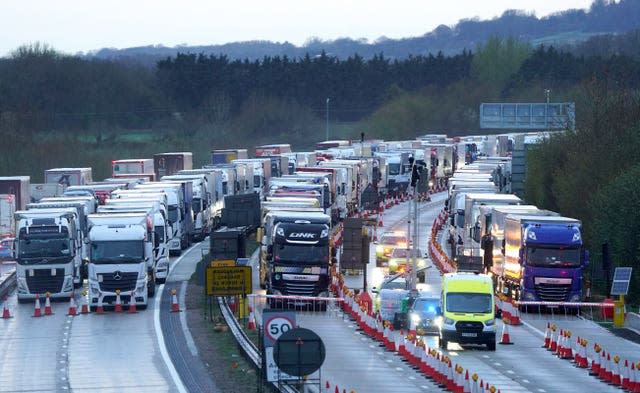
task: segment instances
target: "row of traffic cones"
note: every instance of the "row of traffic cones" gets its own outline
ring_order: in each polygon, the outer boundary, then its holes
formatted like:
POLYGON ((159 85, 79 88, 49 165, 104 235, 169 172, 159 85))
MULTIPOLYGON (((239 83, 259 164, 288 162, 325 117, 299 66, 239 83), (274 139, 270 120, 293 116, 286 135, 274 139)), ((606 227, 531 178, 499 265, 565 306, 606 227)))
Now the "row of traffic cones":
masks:
MULTIPOLYGON (((472 374, 470 379, 469 371, 456 364, 454 369, 450 358, 435 349, 429 349, 421 339, 417 338, 415 331, 394 330, 390 322, 382 320, 379 313, 375 315, 363 304, 358 302, 353 292, 338 280, 334 286, 337 291, 337 296, 342 299, 341 305, 344 312, 350 315, 356 322, 359 328, 363 333, 380 342, 380 346, 391 352, 395 352, 405 360, 411 367, 422 372, 426 377, 434 380, 439 386, 453 392, 467 393, 474 392, 497 392, 496 387, 489 384, 478 378, 477 374, 472 374)), ((508 335, 508 326, 503 333, 503 340, 505 344, 510 343, 508 335)))
MULTIPOLYGON (((353 390, 349 390, 348 392, 345 388, 341 391, 337 385, 335 385, 335 390, 334 388, 333 393, 355 393, 355 391, 353 390)), ((332 393, 330 381, 329 383, 328 379, 325 384, 325 390, 323 390, 327 393, 332 393)))
POLYGON ((560 329, 554 324, 547 323, 544 339, 542 347, 553 353, 560 358, 573 361, 575 366, 579 368, 588 369, 589 374, 598 378, 607 383, 621 388, 630 392, 640 393, 640 363, 629 362, 628 359, 623 359, 617 355, 612 356, 611 353, 605 351, 599 344, 595 343, 593 347, 593 353, 590 366, 587 353, 588 339, 577 337, 575 349, 571 345, 571 331, 560 329))
MULTIPOLYGON (((44 315, 54 315, 50 300, 50 295, 48 292, 46 295, 44 313, 42 309, 39 295, 36 294, 33 317, 40 317, 44 315)), ((74 295, 71 295, 67 315, 71 316, 75 316, 79 314, 90 314, 90 308, 87 301, 82 302, 81 310, 79 312, 76 304, 74 295)), ((177 298, 177 293, 176 289, 172 289, 171 312, 180 312, 180 310, 177 298)), ((116 301, 114 307, 114 312, 119 313, 123 313, 123 306, 119 291, 116 291, 116 301)), ((134 293, 132 290, 128 307, 128 313, 137 313, 137 308, 134 293)), ((10 312, 6 304, 7 299, 5 295, 3 310, 3 319, 11 318, 10 312)), ((100 300, 96 308, 96 314, 104 314, 104 306, 100 300)), ((83 298, 86 298, 86 292, 83 293, 83 298)))

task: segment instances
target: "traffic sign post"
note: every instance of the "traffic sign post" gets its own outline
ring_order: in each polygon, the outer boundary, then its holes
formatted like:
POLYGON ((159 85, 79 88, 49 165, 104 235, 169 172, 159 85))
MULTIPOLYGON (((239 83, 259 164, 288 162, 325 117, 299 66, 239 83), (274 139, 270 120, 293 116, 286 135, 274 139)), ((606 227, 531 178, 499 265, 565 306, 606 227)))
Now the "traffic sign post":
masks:
POLYGON ((299 378, 287 374, 281 371, 277 365, 274 358, 274 347, 279 337, 283 334, 295 328, 296 324, 296 316, 294 311, 286 311, 265 309, 263 312, 263 343, 264 351, 263 353, 265 376, 268 382, 273 382, 287 380, 296 380, 299 378))
POLYGON ((252 293, 252 272, 250 266, 215 266, 206 269, 206 294, 210 296, 219 296, 246 295, 252 293))

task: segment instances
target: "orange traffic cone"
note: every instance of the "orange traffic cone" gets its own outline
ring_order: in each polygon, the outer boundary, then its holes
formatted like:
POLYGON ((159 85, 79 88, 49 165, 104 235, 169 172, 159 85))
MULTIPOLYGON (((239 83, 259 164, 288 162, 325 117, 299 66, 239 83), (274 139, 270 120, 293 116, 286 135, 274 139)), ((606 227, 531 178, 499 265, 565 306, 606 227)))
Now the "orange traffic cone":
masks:
POLYGON ((50 301, 50 295, 48 291, 46 294, 45 307, 44 315, 52 315, 53 313, 50 301))
POLYGON ((511 345, 515 343, 511 342, 510 343, 510 338, 509 333, 508 324, 504 323, 503 325, 502 336, 500 341, 499 344, 506 345, 511 345))
POLYGON ((179 312, 182 310, 180 310, 177 298, 177 291, 174 287, 171 292, 172 297, 171 308, 171 312, 179 312))
POLYGON ((544 338, 544 342, 543 343, 542 348, 549 348, 550 344, 550 322, 547 322, 544 338))
POLYGON ((129 304, 128 313, 137 313, 136 303, 135 300, 134 291, 132 291, 130 297, 129 304))
POLYGON ((329 388, 330 390, 330 384, 328 380, 327 380, 325 385, 325 389, 327 393, 331 392, 330 391, 329 388))
POLYGON ((96 308, 96 313, 99 314, 104 314, 104 309, 102 299, 103 298, 99 296, 98 299, 98 304, 96 308))
POLYGON ((11 318, 10 312, 7 306, 7 296, 4 296, 3 307, 3 311, 2 318, 5 319, 11 318))
POLYGON ((252 309, 250 312, 247 328, 247 329, 252 330, 256 330, 256 324, 255 317, 252 309))
POLYGON ((42 315, 41 306, 39 296, 40 295, 36 294, 34 312, 33 317, 41 317, 42 315))
POLYGON ((116 301, 114 311, 117 313, 121 313, 122 311, 122 304, 120 294, 120 289, 116 290, 116 301))
POLYGON ((69 307, 67 316, 68 315, 71 316, 76 316, 77 314, 77 308, 74 299, 74 295, 72 294, 71 293, 69 307))
POLYGON ((86 298, 87 294, 87 292, 85 291, 83 291, 82 296, 82 304, 80 313, 82 314, 86 314, 90 313, 90 308, 88 303, 88 299, 86 298))
POLYGON ((382 214, 379 214, 378 225, 378 227, 383 227, 384 225, 383 226, 382 214))

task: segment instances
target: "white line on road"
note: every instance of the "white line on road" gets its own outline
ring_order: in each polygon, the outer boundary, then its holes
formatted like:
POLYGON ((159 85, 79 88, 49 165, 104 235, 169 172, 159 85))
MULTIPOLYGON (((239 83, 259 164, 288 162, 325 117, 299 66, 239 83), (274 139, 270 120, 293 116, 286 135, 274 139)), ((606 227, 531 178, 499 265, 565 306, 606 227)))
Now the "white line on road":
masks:
MULTIPOLYGON (((179 392, 184 393, 188 393, 168 353, 164 339, 160 323, 160 303, 164 289, 165 284, 161 284, 157 289, 157 294, 155 298, 154 319, 154 328, 158 342, 159 349, 164 362, 171 376, 171 377, 179 392)), ((181 255, 170 267, 167 278, 170 276, 176 266, 184 256, 197 247, 192 247, 191 249, 181 255)), ((185 337, 188 333, 188 328, 185 332, 185 337)))

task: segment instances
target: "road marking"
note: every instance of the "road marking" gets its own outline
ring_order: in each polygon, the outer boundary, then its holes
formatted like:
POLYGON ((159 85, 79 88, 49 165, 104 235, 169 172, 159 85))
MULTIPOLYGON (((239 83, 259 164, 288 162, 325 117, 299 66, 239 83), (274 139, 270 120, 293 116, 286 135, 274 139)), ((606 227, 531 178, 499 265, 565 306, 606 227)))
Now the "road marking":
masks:
MULTIPOLYGON (((164 290, 165 284, 161 284, 156 290, 156 295, 154 305, 154 328, 161 356, 168 370, 172 380, 180 393, 188 393, 167 351, 160 323, 160 302, 164 290)), ((181 259, 190 252, 197 248, 196 245, 182 254, 170 267, 167 280, 181 259)))
POLYGON ((494 362, 494 365, 497 366, 502 366, 502 364, 498 362, 494 362))
POLYGON ((507 370, 507 373, 511 374, 515 374, 516 373, 512 370, 507 370))
POLYGON ((538 391, 542 393, 546 393, 546 390, 542 389, 538 389, 538 391))
POLYGON ((530 383, 530 381, 526 379, 523 379, 522 382, 524 383, 528 383, 526 384, 530 383))
MULTIPOLYGON (((198 356, 198 352, 197 347, 195 343, 188 327, 186 316, 187 312, 180 312, 179 315, 181 324, 185 337, 186 342, 189 349, 193 356, 198 356)), ((188 283, 187 281, 183 281, 181 284, 179 300, 179 303, 182 307, 182 309, 187 309, 184 307, 185 303, 186 292, 188 283)))

